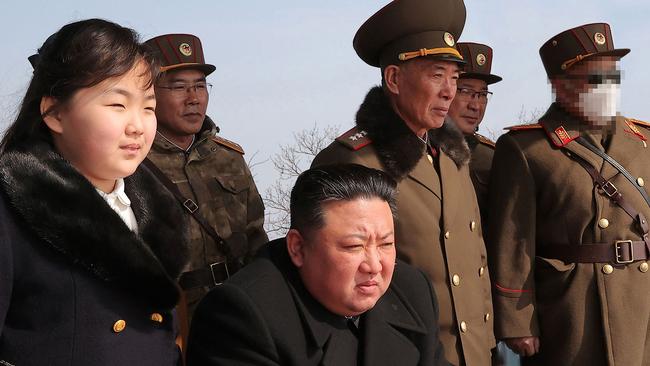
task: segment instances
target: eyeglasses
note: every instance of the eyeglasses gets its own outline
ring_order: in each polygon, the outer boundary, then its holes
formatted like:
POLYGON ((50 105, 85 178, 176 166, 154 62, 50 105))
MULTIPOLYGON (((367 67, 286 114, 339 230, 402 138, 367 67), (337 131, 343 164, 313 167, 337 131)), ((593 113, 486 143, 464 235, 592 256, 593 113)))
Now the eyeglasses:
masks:
POLYGON ((156 86, 159 88, 165 89, 169 91, 173 96, 178 97, 184 97, 188 94, 193 90, 197 95, 202 96, 206 96, 211 92, 212 84, 205 82, 196 82, 198 83, 190 84, 180 83, 167 86, 156 86))
POLYGON ((620 72, 616 72, 614 73, 610 73, 578 75, 567 75, 563 76, 567 79, 578 80, 585 80, 587 84, 591 85, 610 84, 621 84, 622 76, 620 72))
POLYGON ((465 100, 471 100, 475 98, 477 99, 479 103, 486 104, 491 97, 493 93, 489 91, 477 91, 472 89, 466 88, 458 88, 456 96, 461 98, 465 100))

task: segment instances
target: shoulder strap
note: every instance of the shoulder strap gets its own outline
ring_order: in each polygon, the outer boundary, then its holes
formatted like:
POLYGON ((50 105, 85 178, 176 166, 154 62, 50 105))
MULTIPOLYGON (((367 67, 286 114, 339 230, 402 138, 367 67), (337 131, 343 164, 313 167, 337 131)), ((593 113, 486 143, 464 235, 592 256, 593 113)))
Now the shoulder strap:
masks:
POLYGON ((148 158, 145 158, 142 164, 154 174, 159 182, 165 186, 175 197, 178 201, 213 239, 217 244, 224 255, 229 259, 230 253, 230 249, 226 244, 225 240, 217 233, 207 221, 198 211, 198 205, 193 200, 184 197, 176 185, 148 158))
POLYGON ((610 164, 615 168, 637 189, 644 199, 650 207, 650 198, 647 193, 643 188, 636 184, 636 180, 623 166, 611 157, 601 150, 594 146, 581 136, 576 139, 577 142, 585 147, 594 153, 598 155, 610 164))

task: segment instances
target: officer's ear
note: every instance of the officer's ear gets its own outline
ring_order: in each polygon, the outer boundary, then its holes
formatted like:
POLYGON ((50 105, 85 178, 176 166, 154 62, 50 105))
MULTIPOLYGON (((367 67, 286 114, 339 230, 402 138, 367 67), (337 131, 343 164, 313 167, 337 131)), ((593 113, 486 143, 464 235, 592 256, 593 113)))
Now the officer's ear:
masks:
POLYGON ((55 97, 49 96, 44 96, 41 98, 40 109, 41 117, 47 126, 52 132, 59 133, 63 130, 60 117, 57 106, 58 102, 55 97))
POLYGON ((295 229, 290 229, 285 238, 288 252, 291 259, 293 263, 297 268, 301 268, 304 262, 304 248, 306 244, 305 238, 301 235, 299 231, 295 229))
POLYGON ((392 93, 397 95, 399 94, 400 78, 400 70, 399 66, 395 65, 387 65, 383 71, 383 77, 385 89, 392 93))

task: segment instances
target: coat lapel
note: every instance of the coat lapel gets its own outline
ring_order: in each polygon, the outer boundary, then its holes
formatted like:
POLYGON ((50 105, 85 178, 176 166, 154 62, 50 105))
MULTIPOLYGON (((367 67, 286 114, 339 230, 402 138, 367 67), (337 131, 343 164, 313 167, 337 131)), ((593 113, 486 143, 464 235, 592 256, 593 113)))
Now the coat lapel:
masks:
MULTIPOLYGON (((633 162, 641 156, 641 154, 630 153, 630 151, 637 151, 643 144, 643 140, 633 132, 626 123, 625 119, 621 117, 617 120, 615 133, 612 135, 607 152, 614 160, 618 161, 621 165, 627 169, 631 166, 633 162)), ((605 163, 602 170, 602 174, 606 179, 610 179, 615 175, 619 174, 618 170, 608 163, 605 163)))
POLYGON ((365 314, 362 319, 363 337, 363 344, 359 351, 363 353, 363 365, 367 366, 382 365, 414 365, 419 363, 420 352, 409 336, 413 333, 426 334, 426 328, 414 311, 397 296, 392 288, 379 300, 375 307, 365 314))
POLYGON ((408 178, 415 181, 430 191, 442 201, 442 193, 440 183, 440 179, 437 174, 433 165, 424 154, 415 167, 408 175, 408 178))
POLYGON ((464 177, 460 175, 460 168, 444 153, 439 154, 440 164, 440 172, 442 184, 442 191, 444 196, 443 205, 443 218, 445 227, 451 227, 458 209, 458 202, 465 202, 465 198, 461 197, 460 186, 463 179, 469 179, 468 175, 464 177))

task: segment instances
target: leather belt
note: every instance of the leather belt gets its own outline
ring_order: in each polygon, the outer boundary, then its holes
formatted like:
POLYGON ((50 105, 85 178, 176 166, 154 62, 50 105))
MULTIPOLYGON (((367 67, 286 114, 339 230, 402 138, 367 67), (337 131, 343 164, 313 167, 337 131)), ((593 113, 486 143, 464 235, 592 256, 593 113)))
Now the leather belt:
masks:
POLYGON ((562 260, 563 262, 582 263, 602 263, 625 264, 649 259, 644 241, 618 240, 612 244, 608 243, 583 244, 577 245, 555 244, 539 246, 536 250, 536 254, 542 257, 562 260))
POLYGON ((220 261, 192 271, 184 272, 179 279, 179 285, 185 290, 206 286, 209 287, 214 287, 220 285, 239 269, 240 266, 236 263, 224 261, 220 261))

